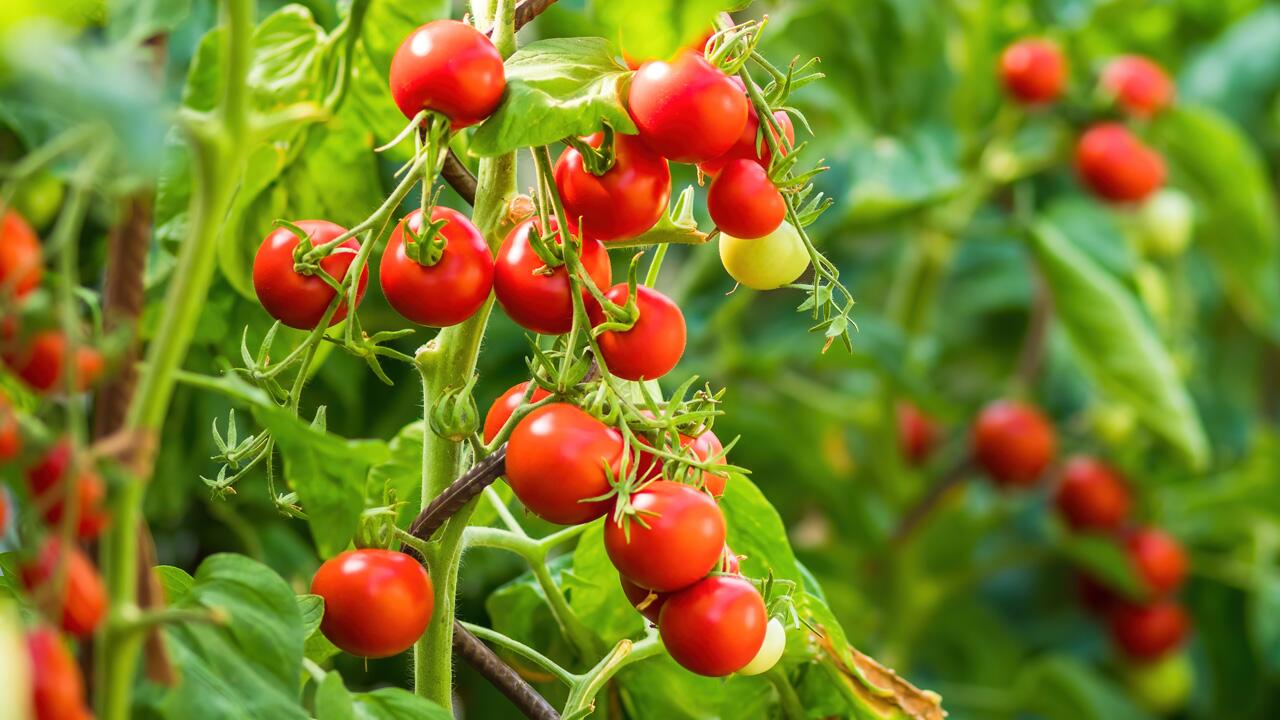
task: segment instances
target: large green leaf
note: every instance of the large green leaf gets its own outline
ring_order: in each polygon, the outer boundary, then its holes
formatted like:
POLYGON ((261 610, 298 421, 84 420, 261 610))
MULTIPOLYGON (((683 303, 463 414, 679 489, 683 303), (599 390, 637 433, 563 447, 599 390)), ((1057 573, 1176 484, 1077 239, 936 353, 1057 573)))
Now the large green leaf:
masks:
POLYGON ((1144 423, 1179 449, 1195 468, 1206 466, 1210 451, 1196 410, 1178 374, 1170 355, 1143 316, 1133 295, 1070 241, 1062 229, 1044 220, 1035 225, 1032 235, 1036 260, 1053 296, 1055 314, 1075 350, 1084 372, 1102 392, 1132 407, 1144 423))
POLYGON ((1264 111, 1280 80, 1280 43, 1275 41, 1280 34, 1280 8, 1273 4, 1262 4, 1256 11, 1242 18, 1215 40, 1195 53, 1180 73, 1178 80, 1179 99, 1184 102, 1210 106, 1241 123, 1248 124, 1264 111))
POLYGON ((315 695, 316 715, 317 720, 451 720, 452 714, 431 701, 399 688, 385 688, 366 693, 352 693, 348 691, 340 675, 336 672, 329 672, 319 684, 315 695))
POLYGON ((943 199, 959 189, 963 181, 958 165, 957 140, 953 132, 932 125, 901 138, 885 136, 875 138, 857 148, 850 159, 851 182, 845 198, 845 213, 854 222, 874 222, 943 199))
POLYGON ((478 127, 471 142, 471 152, 483 156, 499 155, 519 148, 550 144, 566 137, 587 135, 600 129, 605 122, 622 133, 634 133, 636 129, 622 103, 621 86, 629 71, 614 59, 616 54, 608 41, 601 38, 560 38, 534 42, 518 51, 506 61, 507 89, 502 103, 494 114, 478 127))
POLYGON ((1185 106, 1163 114, 1152 128, 1155 139, 1168 155, 1176 179, 1183 184, 1204 211, 1197 241, 1213 262, 1231 303, 1246 321, 1257 330, 1274 338, 1280 337, 1280 226, 1275 203, 1275 189, 1268 177, 1265 163, 1247 137, 1231 122, 1208 108, 1185 106))

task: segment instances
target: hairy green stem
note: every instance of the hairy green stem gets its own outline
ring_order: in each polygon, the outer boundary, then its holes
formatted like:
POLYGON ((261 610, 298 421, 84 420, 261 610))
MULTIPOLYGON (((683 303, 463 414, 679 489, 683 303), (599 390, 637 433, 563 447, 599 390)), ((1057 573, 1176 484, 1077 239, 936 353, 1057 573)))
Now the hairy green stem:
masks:
POLYGON ((620 671, 630 665, 661 653, 665 649, 656 632, 652 632, 640 641, 623 640, 591 670, 579 677, 570 693, 562 712, 563 720, 571 720, 587 717, 594 709, 594 698, 607 683, 620 671))

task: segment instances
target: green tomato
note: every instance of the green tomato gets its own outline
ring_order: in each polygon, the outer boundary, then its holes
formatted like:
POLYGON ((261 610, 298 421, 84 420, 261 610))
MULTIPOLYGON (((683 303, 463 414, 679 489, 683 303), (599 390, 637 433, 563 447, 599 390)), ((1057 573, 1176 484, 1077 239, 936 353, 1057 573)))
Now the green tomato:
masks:
POLYGON ((45 229, 50 225, 58 213, 64 197, 64 184, 55 176, 45 170, 20 183, 13 199, 14 208, 36 229, 45 229))
POLYGON ((1188 701, 1194 682, 1194 672, 1186 652, 1178 652, 1152 662, 1131 664, 1126 668, 1125 675, 1131 693, 1143 705, 1155 713, 1166 714, 1174 712, 1184 707, 1188 701))
POLYGON ((786 645, 785 629, 780 620, 772 617, 767 624, 765 639, 760 649, 752 660, 737 673, 744 675, 759 675, 773 668, 782 656, 786 645))
POLYGON ((794 282, 810 264, 809 253, 797 230, 785 220, 774 232, 757 239, 743 239, 721 234, 719 248, 722 263, 729 275, 742 285, 759 290, 770 290, 779 288, 794 282))
POLYGON ((1171 189, 1164 189, 1157 193, 1144 204, 1137 215, 1143 252, 1152 257, 1174 258, 1182 254, 1191 241, 1194 210, 1191 200, 1182 192, 1171 189))
POLYGON ((1131 439, 1137 426, 1137 416, 1135 411, 1128 405, 1118 403, 1097 404, 1090 409, 1088 415, 1093 432, 1105 442, 1114 446, 1123 445, 1131 439))

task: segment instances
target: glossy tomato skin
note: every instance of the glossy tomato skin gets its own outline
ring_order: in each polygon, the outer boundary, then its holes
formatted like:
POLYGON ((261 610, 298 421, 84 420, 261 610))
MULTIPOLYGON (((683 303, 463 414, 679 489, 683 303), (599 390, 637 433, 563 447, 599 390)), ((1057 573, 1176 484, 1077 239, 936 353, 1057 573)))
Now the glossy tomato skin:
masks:
POLYGON ((521 420, 512 433, 507 446, 507 477, 514 493, 529 510, 544 520, 561 525, 572 525, 586 523, 608 513, 613 506, 613 498, 590 501, 611 491, 606 471, 608 467, 614 478, 622 477, 621 459, 623 450, 623 439, 620 433, 579 408, 565 403, 551 403, 534 411, 521 420))
POLYGON ((434 610, 434 589, 427 570, 411 556, 396 551, 381 549, 357 549, 344 552, 326 561, 312 579, 311 592, 324 598, 325 606, 321 627, 323 634, 337 647, 353 655, 369 658, 389 657, 407 650, 426 630, 434 610))
MULTIPOLYGON (((760 134, 760 124, 758 114, 748 98, 748 114, 747 121, 737 140, 731 148, 720 156, 697 164, 702 173, 715 177, 728 162, 737 159, 752 160, 767 169, 772 161, 772 151, 768 143, 760 134), (761 142, 757 151, 757 138, 761 142)), ((795 136, 794 125, 788 113, 782 110, 776 110, 772 114, 782 130, 785 140, 780 139, 770 126, 767 130, 772 133, 784 157, 787 153, 786 149, 794 146, 795 136)), ((730 77, 731 81, 745 93, 745 86, 738 77, 730 77)))
POLYGON ((896 417, 898 429, 898 443, 903 456, 909 465, 918 467, 926 462, 940 439, 940 430, 931 418, 927 415, 914 403, 903 401, 896 405, 896 417))
POLYGON ((1109 613, 1108 624, 1112 638, 1125 655, 1138 660, 1155 660, 1180 646, 1185 638, 1190 627, 1190 620, 1184 609, 1174 601, 1163 601, 1145 606, 1118 602, 1109 613))
POLYGON ((417 324, 433 327, 446 327, 458 324, 471 317, 487 300, 492 289, 494 270, 494 261, 482 234, 466 216, 450 208, 438 206, 432 208, 432 221, 447 221, 439 231, 446 244, 436 264, 425 266, 405 254, 406 226, 415 234, 420 233, 423 225, 421 209, 414 210, 399 223, 393 232, 382 257, 380 268, 380 285, 387 300, 400 315, 417 324))
POLYGON ((695 163, 710 160, 722 155, 732 147, 742 133, 747 121, 747 103, 740 87, 733 84, 726 75, 707 61, 701 53, 685 50, 671 62, 650 61, 643 64, 632 79, 628 94, 628 108, 643 141, 656 153, 674 162, 695 163))
POLYGON ((707 207, 713 221, 722 232, 740 239, 759 239, 775 231, 785 219, 786 206, 781 194, 761 165, 751 160, 737 159, 728 162, 710 185, 707 195, 707 207))
POLYGON ((1166 171, 1163 158, 1155 151, 1147 147, 1125 127, 1117 123, 1100 123, 1089 128, 1080 138, 1075 152, 1075 165, 1082 182, 1097 196, 1111 203, 1141 202, 1164 184, 1166 171))
POLYGON ((715 677, 726 676, 747 666, 760 650, 765 640, 768 617, 762 597, 753 585, 745 579, 726 576, 710 576, 679 592, 672 594, 663 606, 659 621, 660 634, 666 648, 674 660, 685 668, 700 675, 715 677))
POLYGON ((7 462, 17 457, 22 448, 22 436, 15 411, 5 396, 0 395, 0 463, 7 462))
MULTIPOLYGON (((582 155, 572 147, 566 148, 555 165, 554 178, 571 225, 581 220, 582 236, 606 242, 633 238, 650 229, 667 211, 671 188, 671 180, 667 161, 647 148, 637 136, 617 134, 614 147, 615 162, 609 170, 598 177, 585 169, 582 155)), ((599 148, 603 138, 602 132, 583 139, 591 146, 599 148)))
MULTIPOLYGON (((637 316, 634 326, 627 330, 607 330, 598 337, 602 358, 612 374, 627 380, 658 379, 675 367, 685 351, 687 330, 683 315, 678 306, 665 295, 647 286, 638 285, 636 296, 637 316)), ((615 304, 626 305, 629 287, 623 283, 614 286, 605 292, 605 297, 615 304)), ((593 326, 598 325, 606 320, 602 309, 594 303, 588 310, 593 326)))
POLYGON ((723 515, 714 500, 690 486, 660 479, 632 495, 631 501, 638 514, 629 518, 626 527, 616 521, 605 522, 604 539, 607 554, 620 573, 639 586, 661 592, 672 592, 693 584, 717 567, 722 558, 726 530, 723 515))
POLYGON ((1159 528, 1145 527, 1129 532, 1125 538, 1125 546, 1140 577, 1143 581, 1149 593, 1156 596, 1168 594, 1178 589, 1184 581, 1188 570, 1188 560, 1182 545, 1172 536, 1159 528))
POLYGON ((57 576, 59 561, 63 546, 56 537, 50 536, 35 557, 20 569, 24 586, 39 607, 52 619, 57 619, 62 630, 77 637, 85 637, 92 633, 105 615, 107 603, 105 589, 97 571, 87 556, 77 547, 69 546, 66 556, 66 567, 61 598, 55 597, 52 583, 57 576), (60 606, 62 611, 59 618, 52 617, 60 606))
POLYGON ((7 210, 0 217, 0 299, 7 299, 6 303, 23 299, 39 286, 43 272, 40 242, 35 233, 22 216, 15 211, 7 210))
MULTIPOLYGON (((63 384, 63 372, 68 345, 65 335, 55 329, 38 332, 21 343, 19 347, 4 356, 5 364, 36 393, 45 394, 61 391, 63 384)), ((81 343, 77 346, 76 359, 77 368, 76 383, 78 390, 85 391, 99 380, 104 370, 104 360, 97 350, 81 343)))
POLYGON ((1024 104, 1035 105, 1052 102, 1062 94, 1067 78, 1067 65, 1060 49, 1053 43, 1046 40, 1033 38, 1018 41, 1006 48, 1000 59, 1000 75, 1006 91, 1016 100, 1024 104))
POLYGON ((796 229, 784 220, 776 230, 761 238, 755 239, 738 238, 722 233, 719 238, 719 252, 724 268, 733 279, 744 286, 758 290, 771 290, 780 288, 797 280, 810 265, 810 255, 796 229))
MULTIPOLYGON (((256 255, 253 270, 253 281, 258 299, 269 314, 289 327, 306 330, 314 329, 323 318, 336 293, 321 277, 302 275, 295 271, 294 251, 299 243, 298 237, 288 228, 282 227, 274 230, 265 238, 256 255)), ((353 238, 344 242, 318 264, 333 278, 340 282, 344 279, 361 245, 353 238)), ((293 223, 308 235, 313 245, 322 245, 339 237, 347 230, 331 222, 318 220, 304 220, 293 223)), ((362 301, 368 280, 368 268, 364 267, 357 290, 357 305, 362 301)), ((344 300, 331 319, 331 326, 345 319, 348 309, 344 300)))
POLYGON ((659 620, 661 610, 669 594, 665 593, 658 593, 636 584, 624 576, 620 576, 620 582, 624 593, 630 603, 647 619, 656 626, 659 620))
MULTIPOLYGON (((518 225, 508 234, 498 252, 495 268, 494 289, 498 301, 508 316, 520 326, 541 334, 555 335, 568 332, 572 327, 573 304, 569 280, 565 266, 557 267, 549 274, 538 273, 545 265, 530 246, 529 233, 541 224, 536 217, 518 225)), ((595 240, 583 240, 581 248, 581 262, 598 287, 603 289, 611 284, 612 270, 607 252, 603 244, 595 240)), ((584 301, 589 310, 594 302, 584 290, 584 301)), ((550 226, 553 234, 558 226, 552 219, 550 226)), ((554 242, 560 243, 560 238, 557 232, 554 242)))
MULTIPOLYGON (((491 442, 514 413, 524 402, 524 396, 531 381, 525 381, 514 386, 509 389, 493 403, 486 415, 483 428, 483 436, 485 444, 491 442)), ((549 392, 537 386, 530 397, 529 403, 535 403, 550 396, 549 392)))
POLYGON ((1055 497, 1055 504, 1066 522, 1076 531, 1101 531, 1118 529, 1128 518, 1132 502, 1131 494, 1126 482, 1113 468, 1095 458, 1086 456, 1075 456, 1065 464, 1055 497))
POLYGON ((32 706, 35 720, 86 720, 91 717, 86 708, 82 675, 78 664, 55 631, 47 628, 38 628, 27 634, 26 643, 32 678, 32 706))
POLYGON ((498 107, 505 89, 505 74, 502 57, 489 39, 468 24, 443 18, 417 28, 400 46, 393 57, 389 74, 389 81, 392 97, 403 114, 411 119, 424 109, 438 112, 449 118, 453 131, 473 125, 487 118, 498 107))
MULTIPOLYGON (((47 451, 37 464, 27 470, 28 487, 37 505, 42 511, 45 522, 52 528, 60 528, 66 508, 64 493, 65 476, 70 469, 73 457, 70 443, 64 440, 57 443, 47 451)), ((102 480, 92 467, 81 467, 79 476, 72 485, 77 495, 77 510, 76 529, 77 537, 86 540, 97 537, 110 522, 105 506, 106 492, 102 480)))
POLYGON ((1049 420, 1037 409, 1029 405, 1007 401, 997 401, 984 408, 973 426, 972 449, 975 460, 997 484, 1002 486, 1025 487, 1033 485, 1051 462, 1056 451, 1056 434, 1049 420))
POLYGON ((1145 57, 1134 55, 1125 55, 1112 60, 1101 73, 1100 84, 1103 92, 1112 97, 1128 113, 1137 117, 1150 117, 1169 107, 1174 100, 1175 88, 1167 73, 1156 63, 1145 57))

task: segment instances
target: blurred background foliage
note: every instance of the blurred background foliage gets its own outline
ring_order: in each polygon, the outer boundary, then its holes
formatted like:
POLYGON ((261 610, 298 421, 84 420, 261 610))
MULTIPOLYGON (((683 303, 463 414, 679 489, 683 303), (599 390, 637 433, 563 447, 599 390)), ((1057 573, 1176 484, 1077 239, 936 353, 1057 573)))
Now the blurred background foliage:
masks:
MULTIPOLYGON (((792 293, 735 292, 708 248, 673 248, 662 281, 686 311, 692 338, 680 370, 729 389, 717 434, 742 439, 732 453, 781 513, 800 561, 818 578, 853 644, 942 696, 953 718, 1138 719, 1162 714, 1160 699, 1178 684, 1177 669, 1134 677, 1075 598, 1072 541, 1046 509, 1048 489, 1007 496, 978 481, 963 486, 904 544, 888 542, 903 512, 965 453, 968 421, 983 403, 1010 394, 1026 394, 1049 411, 1063 434, 1063 451, 1098 453, 1123 469, 1138 490, 1141 519, 1166 527, 1191 549, 1193 577, 1184 594, 1196 627, 1186 652, 1195 682, 1182 716, 1197 718, 1271 718, 1280 714, 1280 321, 1280 250, 1275 185, 1280 157, 1280 6, 1255 0, 782 0, 755 4, 746 13, 770 15, 762 51, 776 62, 817 55, 828 78, 797 93, 808 157, 831 166, 816 182, 839 203, 814 230, 859 301, 854 353, 820 353, 792 293), (1139 130, 1169 160, 1171 185, 1192 198, 1196 220, 1193 245, 1182 255, 1153 254, 1132 214, 1103 208, 1085 194, 1070 171, 1069 150, 1082 118, 1010 109, 995 78, 997 56, 1010 41, 1030 34, 1051 37, 1069 54, 1073 98, 1089 103, 1100 65, 1119 53, 1142 53, 1160 62, 1178 81, 1178 108, 1139 130), (1051 320, 1039 373, 1018 377, 1032 311, 1044 283, 1026 221, 1045 223, 1139 321, 1093 336, 1051 320), (916 403, 946 427, 946 440, 927 465, 909 468, 897 450, 895 407, 904 398, 916 403), (1130 335, 1150 335, 1171 374, 1142 378, 1155 364, 1130 335), (1169 395, 1183 386, 1193 402, 1173 418, 1169 395), (1137 378, 1110 361, 1131 353, 1137 378)), ((96 117, 124 138, 120 190, 157 183, 157 227, 146 328, 156 312, 185 209, 185 158, 165 129, 179 104, 200 111, 215 11, 211 0, 139 0, 107 7, 99 0, 0 2, 0 157, 10 160, 54 136, 68 117, 96 117), (137 51, 136 41, 160 35, 161 47, 137 51)), ((243 244, 222 253, 223 272, 209 299, 188 367, 213 374, 236 363, 243 328, 254 348, 271 323, 246 293, 245 261, 275 217, 323 216, 345 225, 361 218, 386 194, 395 162, 370 152, 403 124, 383 95, 390 52, 412 26, 451 11, 447 3, 374 1, 359 44, 350 95, 333 119, 282 126, 296 152, 254 154, 254 181, 228 220, 243 244)), ((164 563, 192 569, 209 553, 235 550, 265 561, 301 590, 318 564, 305 525, 279 516, 258 475, 216 498, 199 479, 216 471, 209 423, 231 409, 222 396, 183 389, 170 415, 147 511, 164 563)), ((343 15, 342 0, 309 0, 283 11, 283 1, 260 0, 262 74, 253 78, 259 109, 313 98, 325 42, 343 15)), ((384 386, 355 358, 332 352, 317 368, 307 403, 326 406, 331 432, 389 440, 422 411, 417 381, 408 367, 388 367, 396 386, 384 386)), ((482 622, 494 608, 536 616, 520 599, 518 560, 478 553, 461 573, 462 616, 482 622)), ((495 315, 481 362, 480 406, 525 376, 526 340, 513 324, 495 315)), ((522 38, 610 34, 610 12, 563 0, 522 33, 522 38)), ((15 202, 46 231, 61 198, 60 169, 25 186, 15 202)), ((400 681, 404 658, 369 662, 339 659, 351 687, 400 681)), ((470 717, 501 717, 509 707, 478 679, 464 676, 458 689, 470 717)), ((375 292, 362 310, 370 333, 401 324, 375 292)), ((1059 320, 1100 308, 1097 294, 1053 298, 1059 320)), ((119 208, 95 206, 90 235, 103 238, 119 208)), ((637 34, 668 23, 656 13, 633 16, 637 34)), ((89 253, 85 271, 100 272, 104 258, 89 253)), ((422 332, 403 342, 408 350, 429 338, 422 332)), ((698 180, 683 167, 677 185, 698 180)))

